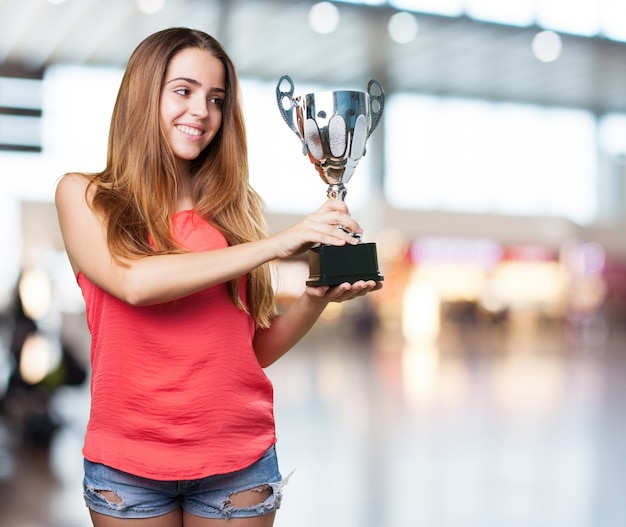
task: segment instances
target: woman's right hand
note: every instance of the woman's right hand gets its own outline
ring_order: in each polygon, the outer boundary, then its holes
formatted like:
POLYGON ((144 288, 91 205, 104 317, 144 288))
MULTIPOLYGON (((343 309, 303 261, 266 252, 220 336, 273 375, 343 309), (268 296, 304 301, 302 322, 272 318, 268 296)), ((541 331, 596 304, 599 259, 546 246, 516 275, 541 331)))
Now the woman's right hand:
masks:
POLYGON ((338 246, 348 244, 357 245, 360 238, 349 233, 361 234, 362 230, 356 221, 351 217, 345 202, 330 197, 317 211, 284 231, 273 236, 278 245, 278 257, 283 258, 306 251, 313 245, 317 243, 338 246))

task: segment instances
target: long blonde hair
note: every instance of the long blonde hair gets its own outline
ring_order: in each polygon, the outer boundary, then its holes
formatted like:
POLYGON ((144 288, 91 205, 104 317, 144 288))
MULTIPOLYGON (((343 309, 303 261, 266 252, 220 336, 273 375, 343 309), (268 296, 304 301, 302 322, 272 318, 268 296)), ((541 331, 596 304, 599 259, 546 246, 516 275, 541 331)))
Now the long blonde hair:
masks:
MULTIPOLYGON (((269 235, 261 198, 249 185, 247 142, 237 74, 233 63, 217 40, 202 31, 185 28, 170 28, 153 34, 140 43, 129 59, 113 111, 108 145, 107 164, 104 171, 91 176, 92 207, 104 217, 109 248, 115 257, 135 257, 143 255, 185 252, 173 239, 171 226, 176 207, 177 185, 177 161, 170 148, 160 121, 159 102, 167 66, 174 55, 186 48, 199 48, 209 52, 223 63, 226 73, 226 94, 222 108, 222 125, 212 142, 190 165, 195 211, 220 230, 231 245, 257 240, 269 235)), ((231 299, 239 308, 250 313, 258 327, 267 327, 275 313, 275 301, 271 280, 269 263, 249 272, 247 306, 239 294, 239 279, 227 283, 231 299)))

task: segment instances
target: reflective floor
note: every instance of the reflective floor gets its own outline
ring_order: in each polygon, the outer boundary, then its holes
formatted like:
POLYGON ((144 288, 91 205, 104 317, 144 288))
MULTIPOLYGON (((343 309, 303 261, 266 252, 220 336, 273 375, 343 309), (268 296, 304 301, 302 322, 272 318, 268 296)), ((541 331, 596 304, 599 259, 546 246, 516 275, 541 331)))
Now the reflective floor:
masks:
MULTIPOLYGON (((295 470, 285 490, 285 499, 276 521, 276 527, 477 527, 623 527, 626 523, 626 330, 608 327, 599 319, 575 328, 523 316, 506 324, 464 323, 446 324, 436 344, 408 345, 393 324, 375 329, 365 320, 324 321, 289 354, 267 371, 275 384, 279 458, 284 475, 295 470)), ((53 404, 65 424, 55 435, 49 450, 27 446, 0 450, 0 525, 10 527, 86 527, 90 525, 81 497, 81 441, 88 408, 87 387, 57 390, 53 404)), ((12 443, 5 433, 4 445, 12 443)))

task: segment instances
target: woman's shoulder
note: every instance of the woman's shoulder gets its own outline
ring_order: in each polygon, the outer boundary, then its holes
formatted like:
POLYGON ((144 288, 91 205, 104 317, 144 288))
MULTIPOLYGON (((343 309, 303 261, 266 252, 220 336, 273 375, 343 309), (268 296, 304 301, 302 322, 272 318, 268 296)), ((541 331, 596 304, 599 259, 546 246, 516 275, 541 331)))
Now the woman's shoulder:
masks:
POLYGON ((73 172, 62 175, 58 182, 56 190, 56 196, 57 200, 65 194, 73 194, 77 192, 84 194, 92 178, 88 174, 73 172))
POLYGON ((61 176, 59 180, 59 185, 71 185, 73 186, 78 185, 84 187, 86 187, 93 178, 90 174, 83 173, 77 172, 70 172, 61 176))
POLYGON ((79 173, 65 173, 59 180, 55 192, 55 202, 57 209, 62 210, 68 208, 72 209, 81 204, 90 204, 93 196, 93 187, 88 187, 92 178, 89 174, 79 173))

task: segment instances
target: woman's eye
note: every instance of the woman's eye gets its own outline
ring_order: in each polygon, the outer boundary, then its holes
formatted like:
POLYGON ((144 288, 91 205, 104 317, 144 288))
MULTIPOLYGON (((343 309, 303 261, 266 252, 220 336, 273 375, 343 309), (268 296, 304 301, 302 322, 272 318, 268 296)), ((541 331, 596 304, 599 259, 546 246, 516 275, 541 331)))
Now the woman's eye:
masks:
POLYGON ((179 94, 184 96, 189 95, 190 91, 188 88, 179 88, 175 90, 175 93, 179 94))
POLYGON ((216 106, 221 107, 223 103, 223 99, 219 97, 211 97, 210 99, 209 97, 209 102, 216 105, 216 106))

